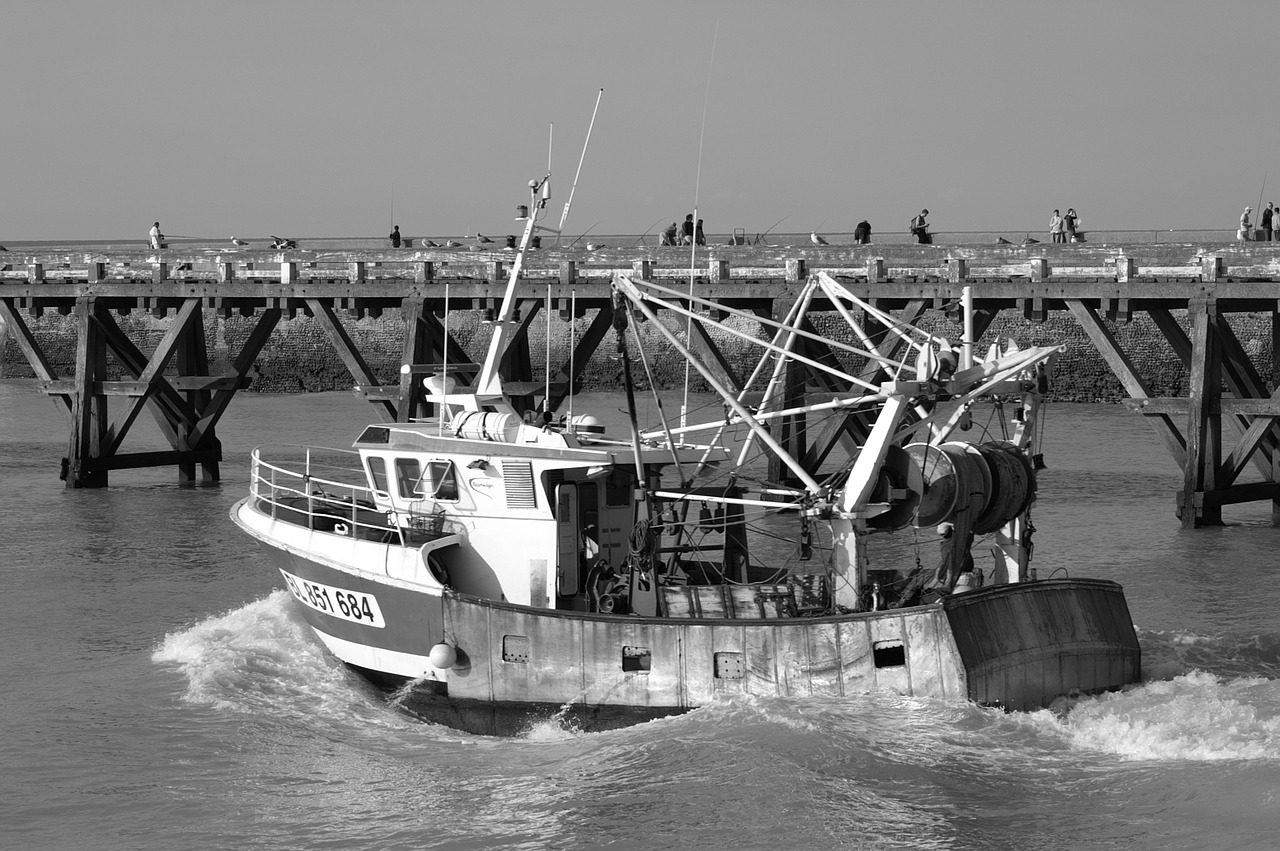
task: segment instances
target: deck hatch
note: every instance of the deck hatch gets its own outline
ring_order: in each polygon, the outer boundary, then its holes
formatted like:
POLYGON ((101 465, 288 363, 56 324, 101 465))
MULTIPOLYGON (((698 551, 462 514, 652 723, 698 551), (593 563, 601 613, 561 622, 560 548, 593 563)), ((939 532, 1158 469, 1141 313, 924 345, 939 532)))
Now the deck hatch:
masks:
POLYGON ((529 660, 530 654, 530 646, 529 637, 522 635, 504 635, 502 641, 502 661, 510 663, 526 664, 529 660))
POLYGON ((520 461, 501 461, 503 474, 507 508, 522 508, 531 509, 537 507, 531 463, 520 461))
POLYGON ((744 679, 744 673, 743 654, 739 652, 716 652, 714 656, 714 676, 718 679, 744 679))

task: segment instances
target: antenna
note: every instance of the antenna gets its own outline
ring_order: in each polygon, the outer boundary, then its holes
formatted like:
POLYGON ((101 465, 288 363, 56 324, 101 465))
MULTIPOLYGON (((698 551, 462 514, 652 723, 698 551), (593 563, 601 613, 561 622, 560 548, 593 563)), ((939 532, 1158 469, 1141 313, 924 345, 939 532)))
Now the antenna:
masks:
POLYGON ((578 181, 588 145, 604 89, 600 87, 584 144, 577 170, 559 224, 558 231, 562 231, 569 212, 578 181))

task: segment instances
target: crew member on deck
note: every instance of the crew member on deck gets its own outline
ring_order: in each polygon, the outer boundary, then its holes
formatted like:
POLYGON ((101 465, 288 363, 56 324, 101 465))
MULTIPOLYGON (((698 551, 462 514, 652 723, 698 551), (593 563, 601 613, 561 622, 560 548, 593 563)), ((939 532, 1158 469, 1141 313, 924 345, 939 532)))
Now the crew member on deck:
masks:
POLYGON ((897 601, 891 604, 891 608, 909 607, 934 601, 940 596, 950 593, 961 573, 974 571, 974 564, 971 551, 974 536, 971 530, 966 533, 964 541, 960 541, 955 534, 954 523, 944 522, 936 527, 940 537, 940 559, 937 568, 932 571, 924 567, 918 567, 909 575, 897 601))
POLYGON ((401 247, 401 236, 398 225, 395 225, 389 236, 393 248, 397 248, 401 247))

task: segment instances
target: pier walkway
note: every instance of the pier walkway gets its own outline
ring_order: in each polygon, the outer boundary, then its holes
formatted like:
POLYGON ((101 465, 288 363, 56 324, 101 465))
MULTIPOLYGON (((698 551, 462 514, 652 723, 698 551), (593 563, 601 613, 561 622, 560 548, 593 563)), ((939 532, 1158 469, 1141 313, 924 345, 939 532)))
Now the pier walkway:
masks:
MULTIPOLYGON (((1001 311, 1013 311, 1033 322, 1062 311, 1074 317, 1130 395, 1129 408, 1147 418, 1185 474, 1176 507, 1185 527, 1220 523, 1222 505, 1268 499, 1280 523, 1280 396, 1272 392, 1280 375, 1280 243, 1225 244, 966 246, 867 245, 802 248, 711 246, 700 249, 691 274, 688 248, 533 252, 525 263, 518 321, 502 363, 506 389, 520 409, 538 409, 548 381, 532 374, 527 331, 541 310, 592 319, 566 363, 552 374, 547 409, 558 409, 613 322, 610 285, 616 274, 663 281, 715 304, 693 327, 696 337, 735 384, 740 380, 710 334, 715 322, 731 314, 779 318, 801 280, 822 271, 838 279, 853 293, 910 321, 927 309, 953 306, 967 285, 973 290, 978 340, 1001 311), (1112 330, 1141 312, 1149 315, 1191 376, 1188 397, 1156 397, 1112 330), (1271 314, 1270 369, 1258 370, 1228 319, 1238 313, 1271 314), (1263 481, 1241 485, 1238 477, 1253 464, 1263 481), (1173 316, 1186 310, 1190 332, 1173 316), (1224 436, 1224 423, 1233 424, 1234 439, 1224 436)), ((57 400, 71 424, 64 472, 68 487, 106 487, 110 470, 173 464, 182 480, 217 480, 221 450, 215 426, 238 390, 248 386, 254 361, 282 319, 304 313, 316 319, 352 375, 359 394, 377 406, 381 418, 404 421, 427 413, 419 378, 446 363, 462 375, 476 360, 447 330, 447 316, 457 312, 497 315, 513 257, 510 252, 399 250, 350 252, 262 251, 185 253, 175 250, 21 256, 0 253, 0 345, 8 335, 20 347, 45 393, 57 400), (374 375, 343 323, 396 311, 404 327, 400 376, 374 375), (255 328, 225 374, 210 374, 203 318, 205 309, 255 318, 255 328), (50 311, 75 318, 75 374, 59 375, 27 320, 50 311), (172 449, 164 452, 122 452, 131 425, 145 409, 155 418, 172 449), (171 319, 168 331, 149 352, 113 318, 135 311, 171 319), (128 375, 124 380, 109 380, 109 366, 128 375)), ((794 376, 796 389, 819 377, 794 376)))

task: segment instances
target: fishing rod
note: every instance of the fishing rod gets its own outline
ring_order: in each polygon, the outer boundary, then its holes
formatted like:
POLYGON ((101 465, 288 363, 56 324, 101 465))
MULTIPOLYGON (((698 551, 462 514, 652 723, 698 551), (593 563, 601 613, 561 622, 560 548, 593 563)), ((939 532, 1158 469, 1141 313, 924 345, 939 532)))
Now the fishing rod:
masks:
POLYGON ((563 231, 564 225, 567 218, 581 170, 598 110, 602 97, 604 89, 600 88, 589 126, 578 166, 561 218, 558 231, 563 231))
POLYGON ((1259 221, 1261 220, 1262 210, 1262 200, 1265 190, 1265 186, 1267 175, 1267 169, 1264 169, 1264 176, 1261 187, 1257 209, 1258 211, 1259 221))
MULTIPOLYGON (((712 47, 709 58, 707 79, 704 91, 704 101, 702 115, 695 182, 695 191, 693 209, 695 228, 691 244, 691 254, 689 276, 689 295, 692 300, 695 280, 696 268, 698 207, 707 111, 718 36, 719 20, 717 19, 713 37, 712 47)), ((683 428, 687 423, 689 400, 689 384, 692 365, 686 358, 684 389, 680 415, 680 423, 683 428)), ((692 315, 686 318, 686 339, 692 340, 692 315)))
POLYGON ((566 248, 572 248, 574 244, 575 244, 584 237, 599 224, 602 222, 598 221, 572 241, 566 248))
POLYGON ((633 248, 641 244, 647 236, 657 224, 663 220, 666 216, 660 218, 651 225, 649 227, 633 245, 633 248))
POLYGON ((789 214, 784 216, 777 221, 767 230, 763 233, 756 236, 755 244, 759 244, 770 232, 788 218, 789 218, 789 214))

